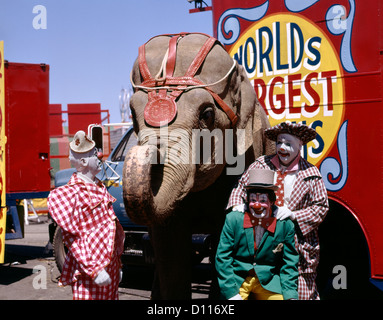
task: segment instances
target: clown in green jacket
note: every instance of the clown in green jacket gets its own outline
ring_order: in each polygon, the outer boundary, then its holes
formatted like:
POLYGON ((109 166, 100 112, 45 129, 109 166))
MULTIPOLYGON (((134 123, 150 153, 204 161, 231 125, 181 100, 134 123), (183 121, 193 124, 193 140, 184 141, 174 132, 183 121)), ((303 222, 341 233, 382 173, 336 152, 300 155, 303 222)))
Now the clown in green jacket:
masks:
POLYGON ((285 300, 298 298, 298 264, 299 256, 295 248, 294 236, 295 232, 294 225, 290 219, 284 220, 277 220, 271 215, 275 200, 275 191, 278 187, 274 186, 274 172, 266 169, 255 169, 250 171, 249 183, 246 187, 249 201, 245 205, 245 212, 233 211, 227 215, 221 235, 216 257, 216 267, 218 274, 218 281, 222 297, 226 299, 248 300, 250 293, 255 299, 264 300, 285 300))

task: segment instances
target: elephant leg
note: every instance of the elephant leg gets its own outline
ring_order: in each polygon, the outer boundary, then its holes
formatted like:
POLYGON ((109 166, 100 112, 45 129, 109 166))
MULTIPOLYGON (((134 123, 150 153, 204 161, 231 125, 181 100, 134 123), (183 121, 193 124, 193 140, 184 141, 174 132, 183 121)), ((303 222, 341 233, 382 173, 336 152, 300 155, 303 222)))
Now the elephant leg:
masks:
POLYGON ((154 251, 155 261, 155 279, 153 284, 152 299, 162 299, 166 300, 175 299, 191 299, 191 237, 190 228, 187 222, 180 219, 175 219, 165 226, 151 226, 151 239, 154 251))

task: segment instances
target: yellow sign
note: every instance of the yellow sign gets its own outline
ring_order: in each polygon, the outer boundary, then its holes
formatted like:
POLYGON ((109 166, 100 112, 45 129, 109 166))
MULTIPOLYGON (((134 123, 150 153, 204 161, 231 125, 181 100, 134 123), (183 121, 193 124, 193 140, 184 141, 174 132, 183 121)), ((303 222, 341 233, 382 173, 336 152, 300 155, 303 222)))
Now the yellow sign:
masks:
POLYGON ((230 55, 243 66, 256 91, 260 102, 268 115, 269 121, 272 126, 284 121, 302 123, 308 125, 317 131, 317 138, 307 144, 303 151, 303 156, 313 164, 317 165, 324 159, 334 143, 344 115, 344 86, 341 66, 337 52, 325 33, 314 23, 302 16, 295 14, 280 14, 272 15, 253 24, 242 35, 229 51, 230 55))
POLYGON ((7 211, 5 201, 6 203, 5 174, 5 146, 6 142, 5 129, 5 93, 4 80, 5 76, 4 71, 4 42, 0 40, 0 187, 1 197, 0 220, 0 263, 4 263, 5 238, 6 228, 6 216, 7 211))

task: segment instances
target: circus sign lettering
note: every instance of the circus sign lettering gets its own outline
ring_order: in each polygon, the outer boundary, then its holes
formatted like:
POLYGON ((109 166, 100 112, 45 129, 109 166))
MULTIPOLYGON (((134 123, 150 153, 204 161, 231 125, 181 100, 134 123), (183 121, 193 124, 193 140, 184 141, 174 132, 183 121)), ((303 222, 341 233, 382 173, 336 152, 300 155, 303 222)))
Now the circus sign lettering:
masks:
POLYGON ((229 52, 236 61, 243 66, 257 93, 259 101, 264 108, 269 118, 270 124, 274 125, 282 121, 287 121, 304 123, 314 128, 317 132, 317 138, 308 144, 304 151, 304 156, 315 165, 324 158, 336 140, 338 130, 342 123, 344 112, 344 85, 342 77, 342 66, 337 53, 328 37, 313 23, 306 18, 298 14, 290 14, 280 13, 267 16, 251 25, 246 31, 242 33, 229 52))

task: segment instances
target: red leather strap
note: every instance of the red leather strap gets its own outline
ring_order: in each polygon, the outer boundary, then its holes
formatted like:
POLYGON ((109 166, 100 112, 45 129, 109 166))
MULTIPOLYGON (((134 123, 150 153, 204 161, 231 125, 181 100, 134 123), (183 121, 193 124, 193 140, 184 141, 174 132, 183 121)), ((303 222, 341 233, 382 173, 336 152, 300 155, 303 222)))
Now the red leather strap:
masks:
MULTIPOLYGON (((195 78, 185 77, 178 77, 176 78, 172 77, 165 80, 164 86, 174 85, 183 86, 181 87, 193 86, 204 85, 204 83, 199 80, 195 78)), ((232 110, 211 88, 207 87, 202 87, 210 93, 221 108, 227 115, 231 122, 234 127, 238 119, 236 115, 232 110)), ((154 79, 150 79, 142 83, 143 86, 155 87, 156 83, 154 79)), ((179 90, 175 87, 171 94, 175 98, 179 96, 183 91, 179 90)))
MULTIPOLYGON (((208 91, 226 114, 234 127, 238 120, 238 119, 237 115, 233 112, 231 108, 226 104, 222 98, 220 98, 218 94, 213 91, 210 87, 204 87, 204 89, 208 91)), ((200 80, 194 78, 195 85, 203 85, 203 81, 202 83, 200 80)))
POLYGON ((170 39, 169 43, 169 47, 168 56, 166 67, 166 77, 172 77, 174 72, 175 65, 176 59, 177 46, 177 42, 179 38, 179 36, 174 36, 170 39))
POLYGON ((227 115, 231 122, 233 127, 234 127, 238 120, 238 118, 237 116, 227 104, 213 91, 208 87, 205 87, 205 88, 213 97, 218 104, 219 104, 221 108, 226 114, 227 115))
POLYGON ((140 72, 145 82, 146 79, 147 80, 152 79, 149 69, 146 62, 145 51, 145 44, 139 47, 139 54, 138 59, 140 72))
POLYGON ((140 72, 143 78, 142 86, 154 88, 153 90, 149 90, 149 100, 166 97, 167 89, 161 88, 157 94, 155 87, 178 86, 170 89, 173 102, 184 91, 179 89, 189 86, 197 86, 202 85, 212 96, 221 108, 227 115, 233 126, 237 123, 238 118, 228 105, 209 87, 205 87, 203 82, 193 77, 201 66, 209 52, 217 41, 216 39, 205 34, 203 34, 209 38, 207 40, 201 48, 183 77, 173 77, 176 62, 177 42, 179 38, 189 34, 187 33, 180 33, 182 34, 170 35, 169 46, 168 57, 166 65, 166 78, 160 85, 151 75, 146 62, 145 51, 145 45, 140 46, 138 59, 140 72))
POLYGON ((209 37, 207 41, 205 43, 201 48, 197 55, 189 67, 185 75, 187 77, 194 77, 194 76, 200 67, 211 49, 216 42, 216 39, 212 37, 209 37))

